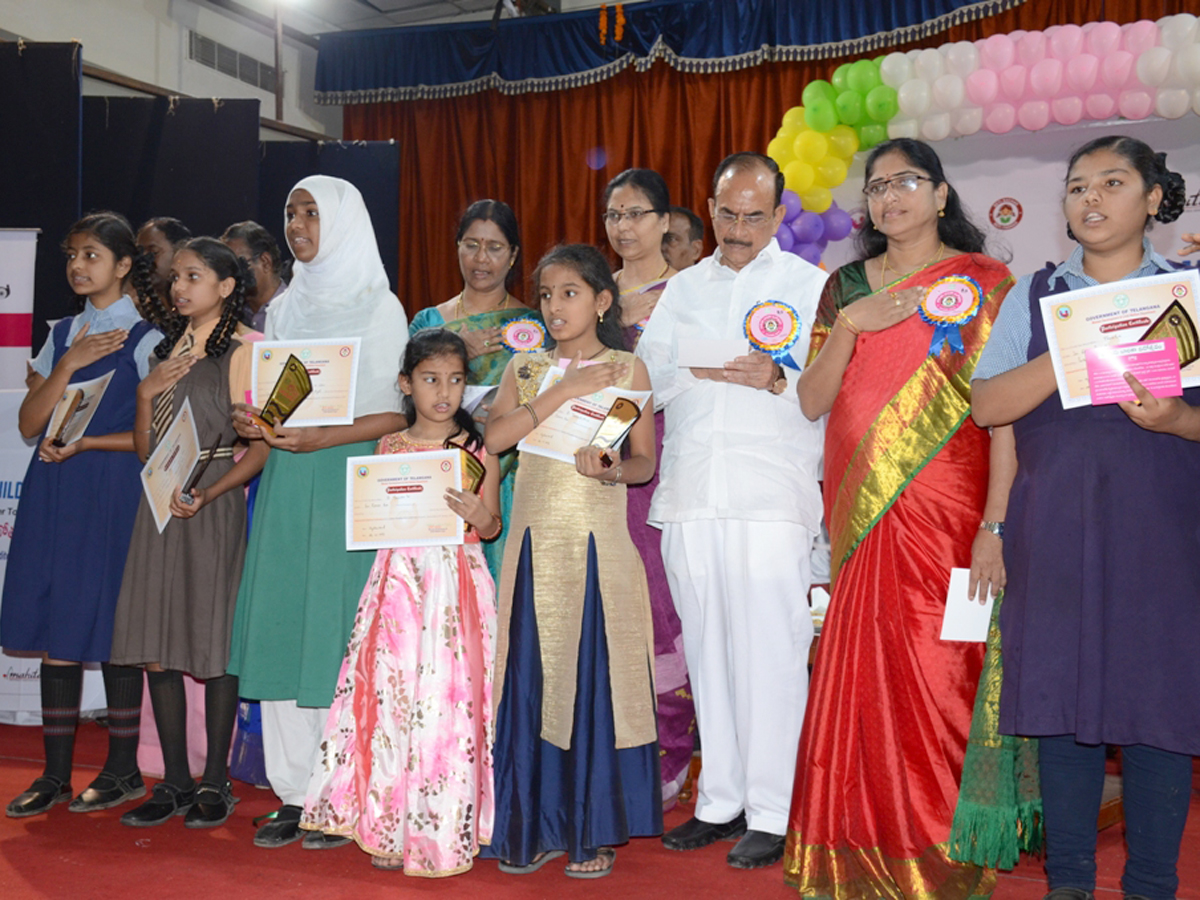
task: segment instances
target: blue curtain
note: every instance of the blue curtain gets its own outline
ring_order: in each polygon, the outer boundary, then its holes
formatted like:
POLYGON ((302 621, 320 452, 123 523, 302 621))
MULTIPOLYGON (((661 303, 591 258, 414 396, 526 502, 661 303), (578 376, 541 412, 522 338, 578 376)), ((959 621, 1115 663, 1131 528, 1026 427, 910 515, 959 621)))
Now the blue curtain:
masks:
POLYGON ((607 79, 631 64, 642 71, 659 59, 682 71, 703 73, 728 71, 767 62, 831 58, 863 54, 927 37, 955 25, 997 14, 1025 0, 880 0, 870 3, 835 0, 658 0, 621 6, 624 19, 621 38, 617 40, 617 8, 610 4, 604 16, 604 44, 600 41, 602 17, 599 10, 487 23, 471 23, 322 34, 315 81, 318 103, 343 104, 453 97, 493 88, 510 94, 571 88, 607 79))

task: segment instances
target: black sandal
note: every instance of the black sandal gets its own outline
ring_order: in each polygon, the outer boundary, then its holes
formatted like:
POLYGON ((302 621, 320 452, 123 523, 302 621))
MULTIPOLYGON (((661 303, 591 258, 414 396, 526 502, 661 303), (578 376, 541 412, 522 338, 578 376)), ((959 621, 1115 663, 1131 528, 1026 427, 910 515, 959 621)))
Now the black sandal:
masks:
POLYGON ((194 803, 185 816, 184 825, 189 828, 211 828, 220 826, 229 818, 238 800, 232 794, 232 784, 227 780, 223 786, 201 781, 196 791, 194 803))
POLYGON ((127 801, 146 796, 147 790, 140 771, 136 770, 127 776, 118 776, 108 772, 102 771, 83 792, 72 800, 68 808, 70 812, 92 812, 111 808, 127 801))
POLYGON ((72 791, 70 784, 52 776, 42 776, 34 780, 30 788, 11 801, 6 808, 6 816, 14 818, 22 818, 40 814, 45 812, 58 803, 67 802, 71 799, 72 791))

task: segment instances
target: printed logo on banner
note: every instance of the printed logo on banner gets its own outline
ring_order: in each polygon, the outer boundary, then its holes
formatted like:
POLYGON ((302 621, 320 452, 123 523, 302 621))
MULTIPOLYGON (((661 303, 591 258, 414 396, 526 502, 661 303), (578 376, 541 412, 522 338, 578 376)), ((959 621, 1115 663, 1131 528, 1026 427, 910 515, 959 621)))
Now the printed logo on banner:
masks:
POLYGON ((1023 208, 1015 198, 1005 197, 997 200, 993 203, 989 211, 989 220, 992 226, 1000 230, 1008 230, 1015 227, 1021 220, 1023 216, 1023 208))
POLYGON ((860 208, 856 208, 850 212, 853 231, 858 231, 863 228, 866 220, 866 213, 864 209, 860 208))

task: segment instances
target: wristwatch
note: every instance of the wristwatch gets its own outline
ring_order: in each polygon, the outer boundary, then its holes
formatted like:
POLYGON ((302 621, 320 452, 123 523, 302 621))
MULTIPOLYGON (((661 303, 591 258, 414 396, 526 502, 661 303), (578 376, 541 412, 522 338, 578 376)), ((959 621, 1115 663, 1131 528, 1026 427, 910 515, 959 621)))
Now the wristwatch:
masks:
POLYGON ((782 366, 776 362, 776 378, 768 389, 773 395, 780 395, 786 390, 788 384, 786 374, 782 366))
POLYGON ((980 529, 986 531, 991 532, 1003 540, 1004 532, 1004 522, 998 522, 983 520, 980 524, 980 529))

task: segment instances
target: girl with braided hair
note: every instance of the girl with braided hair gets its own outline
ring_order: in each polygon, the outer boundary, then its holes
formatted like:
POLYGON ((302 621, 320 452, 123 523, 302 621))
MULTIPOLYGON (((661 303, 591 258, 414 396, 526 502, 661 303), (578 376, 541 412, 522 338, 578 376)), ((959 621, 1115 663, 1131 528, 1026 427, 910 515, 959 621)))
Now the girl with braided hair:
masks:
MULTIPOLYGON (((1125 377, 1138 401, 1064 410, 1058 398, 1039 301, 1047 295, 1172 272, 1181 267, 1157 253, 1144 235, 1153 221, 1172 222, 1183 211, 1184 183, 1146 143, 1123 135, 1096 139, 1076 151, 1069 162, 1063 208, 1070 235, 1080 245, 1065 262, 1019 279, 1004 302, 972 381, 972 415, 981 427, 1013 424, 1019 465, 1009 498, 1003 539, 1007 584, 999 617, 1003 670, 999 702, 999 732, 1037 738, 1050 900, 1091 900, 1096 884, 1096 823, 1103 787, 1107 743, 1122 746, 1123 799, 1128 857, 1121 885, 1128 900, 1163 900, 1176 896, 1178 855, 1192 787, 1192 757, 1200 753, 1200 660, 1193 646, 1200 627, 1200 506, 1194 501, 1200 471, 1200 388, 1188 388, 1181 397, 1155 398, 1129 373, 1125 377)), ((1190 234, 1181 255, 1200 251, 1200 235, 1190 234)))
POLYGON ((185 825, 194 828, 216 827, 227 819, 235 803, 225 769, 237 706, 237 677, 226 672, 234 607, 240 582, 246 542, 245 501, 240 487, 262 469, 269 448, 257 441, 237 460, 233 457, 237 436, 230 421, 233 403, 243 401, 250 382, 250 351, 236 333, 245 294, 246 265, 219 240, 202 236, 187 242, 177 251, 171 266, 171 296, 175 311, 165 323, 166 336, 154 350, 159 362, 137 388, 137 413, 134 436, 139 457, 146 459, 187 399, 190 404, 202 450, 199 465, 211 458, 196 488, 171 500, 172 518, 160 534, 144 496, 138 509, 115 617, 111 659, 147 668, 152 705, 163 754, 164 780, 154 787, 151 799, 121 817, 123 825, 154 826, 186 811, 185 825), (191 779, 187 754, 185 672, 205 682, 206 768, 198 788, 191 779))

